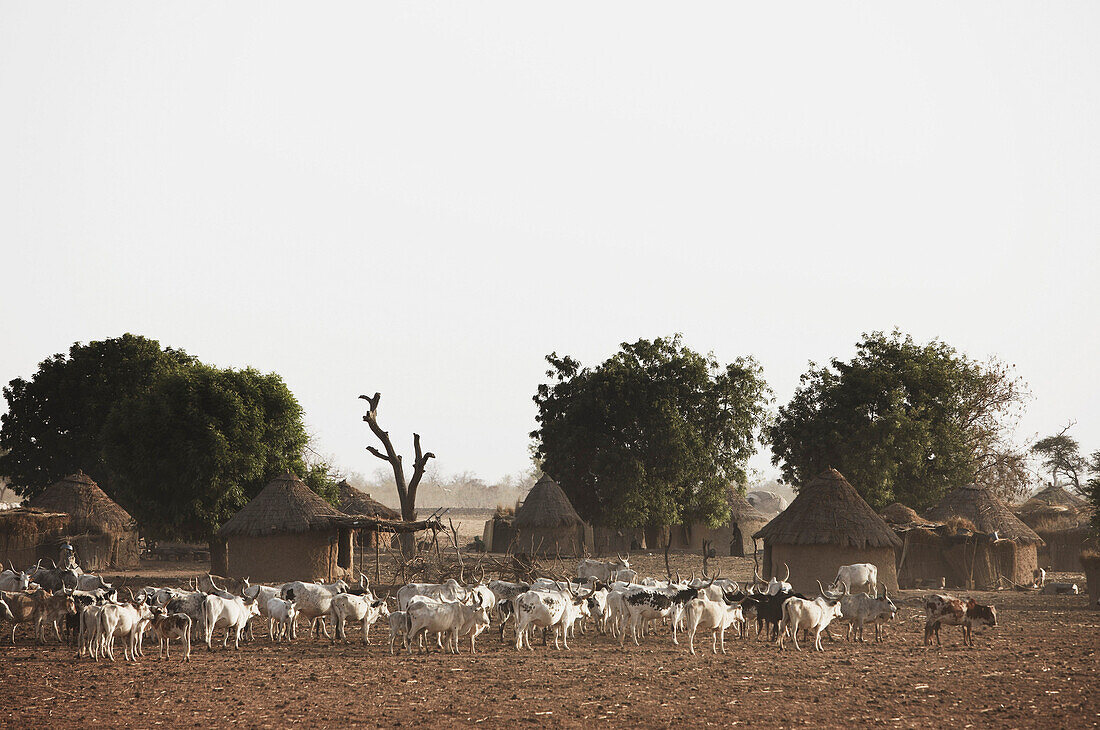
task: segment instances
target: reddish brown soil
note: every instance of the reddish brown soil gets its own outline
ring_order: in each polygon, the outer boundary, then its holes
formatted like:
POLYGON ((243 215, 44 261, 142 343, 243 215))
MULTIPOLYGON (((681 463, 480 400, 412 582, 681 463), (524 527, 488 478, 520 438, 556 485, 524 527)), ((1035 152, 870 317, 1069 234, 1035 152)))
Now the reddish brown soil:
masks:
MULTIPOLYGON (((824 653, 780 651, 766 642, 729 640, 725 657, 710 654, 709 638, 697 643, 697 657, 674 645, 664 630, 623 651, 606 636, 578 635, 567 652, 536 645, 533 653, 502 646, 494 633, 482 635, 476 654, 417 656, 389 656, 382 624, 372 632, 373 645, 330 645, 327 641, 300 639, 293 645, 273 647, 263 637, 239 650, 195 648, 192 663, 157 661, 155 644, 138 663, 95 663, 61 646, 34 647, 27 632, 19 632, 16 648, 0 645, 0 725, 11 727, 64 726, 207 726, 230 723, 253 727, 276 727, 295 723, 331 727, 356 724, 392 726, 434 723, 441 727, 514 725, 583 726, 602 724, 651 727, 697 725, 937 726, 946 727, 1086 727, 1100 725, 1100 612, 1087 610, 1084 596, 1042 596, 1018 593, 976 594, 980 601, 996 603, 1001 626, 977 633, 975 648, 963 647, 959 628, 945 626, 943 648, 922 647, 923 621, 916 604, 917 591, 900 596, 901 615, 881 645, 826 641, 824 653)), ((727 574, 745 572, 746 563, 725 558, 727 574)), ((655 574, 658 559, 636 561, 655 574)))

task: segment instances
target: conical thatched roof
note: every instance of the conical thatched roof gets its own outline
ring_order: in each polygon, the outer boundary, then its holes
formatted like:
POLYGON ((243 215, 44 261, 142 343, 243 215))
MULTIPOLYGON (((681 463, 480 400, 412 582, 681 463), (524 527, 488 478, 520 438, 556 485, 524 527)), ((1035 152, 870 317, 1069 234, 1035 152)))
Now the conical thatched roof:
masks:
POLYGON ((916 524, 917 525, 930 525, 935 524, 922 517, 913 509, 900 503, 895 502, 884 509, 880 514, 888 524, 903 526, 916 524))
POLYGON ((342 517, 339 512, 302 482, 297 476, 288 471, 272 480, 261 492, 223 525, 218 531, 219 537, 246 536, 251 537, 332 529, 332 517, 342 517))
POLYGON ((532 488, 522 504, 517 510, 513 524, 518 528, 548 528, 577 526, 584 523, 559 485, 544 474, 532 488))
POLYGON ((731 486, 727 497, 731 512, 731 519, 739 523, 757 521, 764 523, 768 521, 768 517, 758 510, 736 489, 731 486))
POLYGON ((934 507, 927 514, 928 518, 940 522, 946 522, 953 516, 964 517, 974 524, 978 531, 987 534, 997 532, 1000 538, 1024 542, 1042 543, 1041 538, 1024 523, 1002 502, 987 488, 974 484, 970 484, 951 491, 934 507))
POLYGON ((136 530, 134 520, 125 510, 107 496, 97 484, 87 475, 80 471, 56 482, 30 501, 27 506, 49 512, 70 514, 71 520, 68 528, 73 534, 84 533, 114 534, 136 530))
POLYGON ((362 515, 390 519, 401 519, 400 513, 371 498, 369 494, 364 493, 351 486, 345 479, 338 484, 339 493, 340 511, 350 515, 362 515))
POLYGON ((861 547, 899 547, 902 543, 890 527, 871 508, 841 474, 834 469, 830 469, 806 483, 788 507, 753 536, 775 544, 808 545, 821 544, 861 547))
POLYGON ((1043 507, 1065 507, 1078 508, 1086 504, 1085 500, 1069 492, 1060 486, 1052 485, 1038 492, 1020 506, 1020 511, 1028 510, 1043 507))

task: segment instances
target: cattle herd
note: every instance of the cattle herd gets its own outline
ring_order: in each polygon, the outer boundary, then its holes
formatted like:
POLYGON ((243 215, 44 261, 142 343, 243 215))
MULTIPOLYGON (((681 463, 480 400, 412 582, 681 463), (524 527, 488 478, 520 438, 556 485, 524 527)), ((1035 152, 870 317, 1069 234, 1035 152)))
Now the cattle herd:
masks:
MULTIPOLYGON (((12 621, 12 644, 19 624, 32 626, 36 644, 50 641, 50 634, 74 647, 78 656, 114 660, 117 638, 128 661, 143 656, 143 640, 147 633, 158 640, 158 656, 169 657, 171 641, 180 642, 183 660, 190 660, 191 642, 197 638, 213 651, 216 632, 223 631, 222 647, 253 639, 253 623, 266 619, 268 640, 275 643, 297 640, 299 619, 308 626, 309 636, 347 641, 348 622, 361 625, 361 641, 367 645, 371 626, 386 618, 389 653, 440 650, 457 653, 467 637, 471 653, 476 653, 476 638, 495 622, 502 643, 510 629, 516 650, 533 649, 530 636, 541 628, 543 642, 565 650, 578 632, 608 637, 624 648, 628 639, 637 645, 660 624, 668 625, 674 645, 685 635, 690 653, 694 654, 697 634, 710 632, 712 653, 726 653, 726 634, 774 642, 781 651, 789 640, 800 651, 799 635, 821 652, 823 635, 833 623, 847 624, 846 639, 863 641, 865 626, 873 625, 875 642, 883 640, 882 625, 895 617, 898 609, 884 587, 880 593, 874 564, 843 566, 829 587, 818 582, 819 595, 811 597, 794 591, 787 576, 764 581, 758 576, 747 586, 719 575, 670 580, 639 577, 624 556, 612 562, 581 560, 575 579, 540 578, 527 583, 480 579, 472 585, 449 579, 441 583, 408 583, 387 596, 375 595, 362 573, 356 586, 340 580, 330 584, 298 581, 268 586, 242 581, 237 594, 222 589, 209 574, 183 589, 149 586, 123 596, 100 577, 84 573, 75 564, 0 571, 0 621, 12 621)), ((942 594, 931 594, 922 599, 926 618, 924 643, 938 642, 941 625, 960 625, 966 645, 973 645, 973 626, 997 626, 996 608, 942 594)))

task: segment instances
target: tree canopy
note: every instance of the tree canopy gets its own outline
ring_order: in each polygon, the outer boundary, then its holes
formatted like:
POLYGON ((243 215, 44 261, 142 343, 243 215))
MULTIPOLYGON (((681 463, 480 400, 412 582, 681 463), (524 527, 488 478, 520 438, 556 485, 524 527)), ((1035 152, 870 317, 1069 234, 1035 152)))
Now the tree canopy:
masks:
POLYGON ((121 337, 71 346, 67 354, 57 354, 42 362, 30 380, 15 378, 3 390, 9 411, 0 418, 0 453, 0 470, 25 497, 33 497, 58 480, 81 469, 104 488, 110 482, 110 473, 103 458, 102 428, 112 410, 120 403, 144 394, 162 377, 194 363, 194 359, 181 350, 163 349, 157 341, 126 333, 121 337))
POLYGON ((680 336, 622 344, 620 351, 596 367, 588 368, 569 356, 548 355, 547 377, 554 382, 540 385, 536 395, 538 429, 531 433, 543 470, 558 482, 584 520, 615 526, 663 526, 699 518, 715 526, 729 520, 728 491, 732 485, 744 485, 746 461, 755 451, 755 437, 766 418, 770 393, 758 364, 749 356, 721 366, 712 355, 702 355, 683 345, 680 336))
POLYGON ((1076 492, 1082 492, 1085 477, 1089 469, 1089 462, 1080 452, 1079 442, 1067 433, 1070 427, 1068 426, 1059 433, 1039 440, 1031 448, 1031 452, 1042 460, 1043 467, 1051 474, 1052 484, 1058 484, 1061 476, 1076 492))
POLYGON ((842 472, 874 508, 898 501, 918 509, 935 504, 949 489, 975 481, 988 485, 1003 496, 1020 495, 1027 485, 1026 455, 1014 447, 1009 438, 1010 426, 1022 407, 1024 388, 1008 367, 996 361, 977 363, 937 339, 922 345, 897 332, 864 334, 851 361, 833 360, 824 368, 811 364, 790 402, 781 408, 767 435, 772 444, 773 464, 780 465, 785 479, 796 486, 830 466, 842 472))
POLYGON ((42 363, 32 380, 15 379, 4 391, 10 408, 0 427, 0 444, 10 451, 0 459, 0 470, 24 496, 32 496, 63 476, 81 469, 135 517, 147 535, 203 539, 260 491, 269 480, 288 468, 305 478, 307 484, 330 501, 337 499, 335 482, 324 463, 305 464, 303 455, 307 440, 300 406, 280 376, 251 370, 221 369, 206 365, 180 351, 161 348, 158 342, 129 334, 116 339, 71 346, 68 357, 59 354, 42 363))

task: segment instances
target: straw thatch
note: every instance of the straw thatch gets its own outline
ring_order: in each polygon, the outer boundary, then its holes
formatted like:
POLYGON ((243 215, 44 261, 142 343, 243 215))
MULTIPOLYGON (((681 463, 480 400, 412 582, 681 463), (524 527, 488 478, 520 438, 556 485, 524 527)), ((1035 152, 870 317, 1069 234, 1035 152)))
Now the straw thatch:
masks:
POLYGON ((341 514, 300 480, 296 475, 288 471, 274 479, 252 500, 222 526, 217 533, 220 537, 239 536, 256 537, 269 535, 334 530, 332 518, 339 518, 341 514))
POLYGON ((839 472, 834 469, 829 469, 803 486, 795 499, 787 508, 753 536, 774 543, 794 545, 836 545, 860 548, 871 547, 898 547, 901 543, 895 534, 839 472))
POLYGON ((544 474, 532 488, 521 505, 517 510, 513 524, 517 529, 575 527, 585 524, 559 485, 548 476, 544 474))
POLYGON ((905 526, 925 526, 935 524, 922 517, 913 509, 900 503, 895 502, 884 509, 881 513, 882 518, 890 525, 905 526))
POLYGON ((339 494, 339 508, 342 513, 353 515, 363 515, 388 519, 401 520, 401 514, 397 511, 384 505, 376 500, 372 499, 370 495, 352 487, 345 479, 338 484, 339 494))
POLYGON ((75 533, 90 533, 111 535, 135 530, 135 523, 132 517, 121 507, 107 496, 97 484, 87 475, 79 471, 53 484, 28 502, 28 506, 50 512, 66 513, 71 516, 69 530, 75 533))
POLYGON ((951 491, 934 507, 927 514, 928 519, 946 523, 953 516, 965 517, 972 522, 978 531, 987 534, 997 533, 1000 538, 1018 542, 1038 544, 1042 542, 1041 538, 1019 518, 987 488, 974 484, 970 484, 951 491))
POLYGON ((1019 511, 1028 511, 1032 509, 1051 506, 1058 507, 1078 508, 1087 505, 1087 501, 1057 485, 1052 485, 1038 492, 1020 506, 1019 511))

